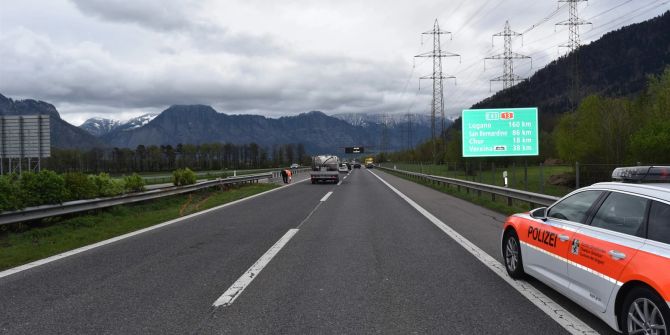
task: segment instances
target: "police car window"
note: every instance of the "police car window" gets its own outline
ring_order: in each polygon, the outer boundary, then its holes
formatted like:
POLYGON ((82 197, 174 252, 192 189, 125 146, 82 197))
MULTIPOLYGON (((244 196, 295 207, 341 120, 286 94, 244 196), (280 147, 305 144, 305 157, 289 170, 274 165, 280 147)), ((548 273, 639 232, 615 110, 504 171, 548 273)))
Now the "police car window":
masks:
POLYGON ((656 241, 670 244, 670 205, 664 204, 656 201, 652 201, 649 215, 648 232, 648 238, 656 241))
POLYGON ((575 222, 584 223, 587 217, 587 213, 589 209, 602 193, 602 191, 584 191, 573 195, 564 199, 553 206, 549 211, 547 216, 553 218, 567 220, 575 222))
POLYGON ((650 200, 640 197, 616 192, 612 192, 603 203, 598 210, 592 221, 591 226, 598 227, 635 236, 641 236, 647 205, 650 200))

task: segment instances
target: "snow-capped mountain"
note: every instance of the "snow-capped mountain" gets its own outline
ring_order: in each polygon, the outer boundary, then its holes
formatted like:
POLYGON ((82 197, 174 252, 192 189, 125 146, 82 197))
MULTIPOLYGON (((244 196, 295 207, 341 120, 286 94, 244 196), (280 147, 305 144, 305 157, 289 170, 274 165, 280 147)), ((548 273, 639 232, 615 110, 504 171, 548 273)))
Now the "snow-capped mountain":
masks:
POLYGON ((118 130, 125 131, 141 127, 147 124, 159 115, 158 113, 149 113, 133 118, 121 123, 117 128, 118 130))
POLYGON ((94 118, 90 118, 78 127, 97 137, 102 136, 117 128, 121 123, 120 121, 116 120, 97 117, 92 117, 94 118))
POLYGON ((122 121, 97 117, 91 118, 87 120, 78 127, 97 137, 101 137, 108 134, 113 131, 126 131, 141 127, 147 124, 157 116, 160 114, 150 113, 124 121, 122 121))
MULTIPOLYGON (((337 118, 355 126, 369 127, 371 125, 377 124, 382 125, 385 120, 388 127, 393 128, 399 125, 409 123, 416 125, 430 127, 430 116, 423 114, 385 114, 351 113, 337 113, 330 116, 337 118)), ((447 124, 451 124, 451 121, 447 119, 447 124)))

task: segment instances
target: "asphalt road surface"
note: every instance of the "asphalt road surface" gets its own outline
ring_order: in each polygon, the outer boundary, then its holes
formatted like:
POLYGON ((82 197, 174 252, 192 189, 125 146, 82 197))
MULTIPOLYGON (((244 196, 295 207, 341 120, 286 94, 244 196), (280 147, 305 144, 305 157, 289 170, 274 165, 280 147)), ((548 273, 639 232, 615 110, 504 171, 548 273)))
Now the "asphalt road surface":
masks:
MULTIPOLYGON (((499 238, 504 216, 377 170, 354 169, 340 185, 299 182, 307 174, 300 176, 290 185, 253 198, 20 272, 0 277, 0 334, 420 334, 568 334, 570 329, 521 293, 384 183, 381 178, 500 263, 499 238)), ((596 332, 612 333, 606 325, 540 283, 530 281, 532 285, 596 332)))

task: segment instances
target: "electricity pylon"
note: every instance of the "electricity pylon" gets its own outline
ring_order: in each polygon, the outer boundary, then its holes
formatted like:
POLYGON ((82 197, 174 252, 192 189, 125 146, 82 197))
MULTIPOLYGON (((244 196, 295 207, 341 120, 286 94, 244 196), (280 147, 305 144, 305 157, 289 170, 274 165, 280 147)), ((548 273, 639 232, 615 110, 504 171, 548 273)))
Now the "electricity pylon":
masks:
POLYGON ((582 20, 578 15, 578 3, 589 1, 587 0, 559 0, 559 3, 563 2, 568 3, 569 7, 569 19, 567 20, 556 23, 556 25, 565 25, 569 26, 569 39, 567 43, 560 45, 560 47, 566 47, 570 49, 570 51, 575 51, 580 45, 580 40, 579 25, 587 25, 592 23, 582 20))
POLYGON ((528 56, 516 53, 512 51, 512 37, 521 36, 522 34, 512 31, 508 21, 506 21, 503 32, 496 33, 492 37, 492 44, 495 37, 504 37, 504 49, 503 53, 485 58, 485 60, 503 60, 503 74, 490 80, 490 91, 491 89, 491 83, 495 81, 503 81, 503 90, 514 86, 515 82, 522 81, 524 78, 514 74, 514 67, 513 63, 514 59, 531 59, 531 68, 532 66, 532 59, 528 56))
POLYGON ((578 15, 578 3, 588 1, 586 0, 559 0, 559 3, 563 2, 569 4, 569 16, 568 20, 562 21, 555 24, 558 25, 567 25, 569 28, 569 38, 568 42, 559 46, 560 47, 567 47, 570 51, 572 59, 572 69, 571 86, 572 90, 571 99, 571 106, 574 111, 578 102, 579 86, 579 69, 578 71, 579 63, 578 54, 574 52, 580 45, 580 41, 579 26, 591 24, 592 23, 582 20, 578 15))
POLYGON ((433 39, 433 51, 420 54, 414 57, 427 57, 433 59, 433 70, 432 75, 420 77, 420 79, 433 79, 433 94, 431 106, 431 139, 433 143, 433 160, 436 160, 436 119, 438 112, 441 122, 440 134, 445 134, 445 127, 443 81, 445 79, 455 79, 456 77, 452 75, 445 76, 442 71, 442 58, 449 57, 460 57, 460 55, 442 50, 441 45, 441 35, 449 34, 451 37, 451 32, 441 30, 437 19, 436 19, 432 30, 421 33, 424 35, 432 35, 433 39))

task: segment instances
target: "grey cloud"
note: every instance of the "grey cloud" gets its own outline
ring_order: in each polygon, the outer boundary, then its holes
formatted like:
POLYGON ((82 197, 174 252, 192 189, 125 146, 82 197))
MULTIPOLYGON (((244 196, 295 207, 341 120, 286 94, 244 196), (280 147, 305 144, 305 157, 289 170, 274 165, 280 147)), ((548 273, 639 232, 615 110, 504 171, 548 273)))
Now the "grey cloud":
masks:
MULTIPOLYGON (((404 111, 409 101, 397 101, 390 98, 401 94, 405 83, 400 78, 406 78, 404 64, 398 64, 312 54, 295 54, 291 60, 266 61, 255 63, 243 58, 229 66, 233 72, 221 71, 212 60, 216 57, 204 59, 182 59, 166 56, 166 65, 151 67, 141 67, 120 62, 95 44, 83 43, 73 46, 58 45, 48 38, 24 29, 18 29, 0 35, 0 44, 7 47, 0 49, 0 57, 8 66, 0 68, 0 77, 10 79, 0 83, 0 92, 9 96, 38 98, 58 104, 114 107, 117 111, 181 104, 199 103, 220 106, 222 112, 241 113, 248 111, 263 110, 270 114, 279 111, 286 115, 316 109, 332 112, 361 111, 404 111)), ((101 113, 110 109, 94 108, 101 113)))
MULTIPOLYGON (((239 54, 263 56, 270 54, 283 52, 284 47, 267 34, 258 35, 232 32, 228 29, 199 17, 201 2, 193 0, 149 0, 137 1, 115 0, 71 0, 82 13, 111 22, 128 23, 165 35, 178 38, 182 35, 186 36, 185 41, 191 46, 205 52, 224 52, 234 54, 239 54)), ((177 49, 166 46, 162 50, 169 53, 174 53, 177 49)))
POLYGON ((189 14, 198 2, 189 0, 172 1, 170 0, 146 0, 138 1, 116 0, 71 0, 82 13, 113 22, 119 22, 132 23, 158 30, 177 30, 186 28, 192 24, 189 14))

